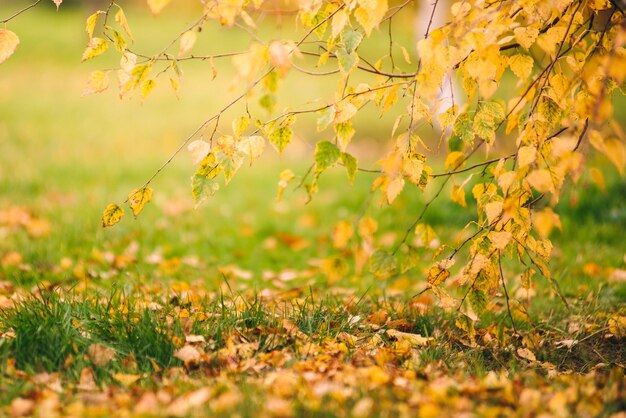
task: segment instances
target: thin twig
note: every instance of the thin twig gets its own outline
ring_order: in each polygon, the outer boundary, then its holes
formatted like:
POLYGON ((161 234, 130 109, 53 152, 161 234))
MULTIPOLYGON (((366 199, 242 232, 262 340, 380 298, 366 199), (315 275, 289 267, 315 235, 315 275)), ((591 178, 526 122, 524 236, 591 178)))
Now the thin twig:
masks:
MULTIPOLYGON (((169 157, 155 172, 141 187, 141 189, 146 188, 163 169, 171 163, 171 162, 194 137, 211 122, 219 119, 222 114, 242 99, 246 97, 251 90, 257 85, 269 74, 274 70, 273 65, 269 70, 265 72, 252 83, 248 87, 245 91, 235 98, 214 115, 207 119, 190 134, 169 157)), ((297 47, 301 45, 316 29, 330 19, 340 10, 345 6, 343 5, 336 10, 308 31, 296 46, 297 47)), ((157 56, 163 55, 167 49, 185 32, 183 32, 173 41, 159 54, 157 56)), ((192 28, 198 25, 207 15, 204 15, 190 27, 192 28)), ((124 202, 125 203, 129 201, 128 197, 124 202)))
POLYGON ((23 8, 7 18, 0 20, 0 24, 3 24, 8 22, 21 14, 34 7, 38 5, 42 0, 38 0, 33 3, 23 8))

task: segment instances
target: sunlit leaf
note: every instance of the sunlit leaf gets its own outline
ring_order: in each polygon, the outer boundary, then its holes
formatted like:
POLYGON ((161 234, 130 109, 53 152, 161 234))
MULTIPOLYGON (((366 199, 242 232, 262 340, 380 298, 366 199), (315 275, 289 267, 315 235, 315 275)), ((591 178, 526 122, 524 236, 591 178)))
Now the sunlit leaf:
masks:
POLYGON ((109 227, 114 225, 118 223, 122 219, 124 212, 122 208, 116 204, 111 203, 105 208, 102 220, 102 227, 109 227))
POLYGON ((18 36, 13 32, 6 29, 0 28, 0 64, 10 57, 13 54, 20 42, 18 36))
POLYGON ((109 85, 108 73, 103 71, 93 71, 90 75, 86 86, 83 91, 83 95, 87 95, 96 93, 101 92, 107 89, 109 85))
POLYGON ((385 251, 381 250, 376 250, 372 255, 369 262, 370 270, 376 277, 382 279, 387 278, 394 274, 397 268, 397 264, 395 258, 389 253, 385 251))
POLYGON ((287 126, 282 126, 272 131, 269 136, 269 140, 276 150, 281 154, 289 143, 290 143, 293 136, 293 132, 291 128, 287 126))
POLYGON ((86 23, 85 30, 88 35, 89 39, 93 38, 93 34, 100 14, 104 12, 101 11, 96 11, 96 12, 92 14, 86 19, 86 23))
MULTIPOLYGON (((130 28, 124 12, 121 8, 119 8, 115 16, 115 20, 122 28, 127 35, 132 39, 133 37, 132 32, 130 28)), ((92 36, 91 34, 90 37, 92 36)))
POLYGON ((188 53, 194 46, 197 39, 197 31, 191 30, 186 32, 181 35, 179 43, 180 43, 179 49, 178 56, 181 57, 188 53))
POLYGON ((192 195, 195 201, 197 206, 209 197, 213 196, 219 189, 219 184, 215 179, 209 178, 201 174, 197 174, 192 177, 192 195))
POLYGON ((355 179, 358 167, 358 163, 357 159, 353 156, 347 153, 343 152, 341 155, 341 160, 346 169, 348 177, 351 183, 353 183, 355 179))
POLYGON ((137 217, 147 203, 152 199, 153 193, 152 189, 149 186, 144 188, 135 190, 128 195, 128 197, 133 215, 137 217))
POLYGON ((98 56, 102 54, 107 50, 109 45, 107 41, 101 38, 94 37, 89 40, 86 48, 83 53, 81 60, 83 62, 98 56))
POLYGON ((315 149, 314 158, 316 166, 316 171, 321 172, 334 165, 338 161, 341 156, 341 151, 337 147, 337 146, 327 141, 318 142, 315 149))
POLYGON ((165 7, 169 4, 171 0, 147 0, 147 3, 152 13, 155 15, 159 14, 163 9, 165 7))

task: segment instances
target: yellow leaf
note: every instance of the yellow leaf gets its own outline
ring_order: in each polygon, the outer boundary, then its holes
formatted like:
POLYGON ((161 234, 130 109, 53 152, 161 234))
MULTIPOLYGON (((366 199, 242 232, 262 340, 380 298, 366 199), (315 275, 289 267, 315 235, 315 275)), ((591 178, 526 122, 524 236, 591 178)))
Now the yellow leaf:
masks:
POLYGON ((84 51, 81 60, 83 62, 100 55, 104 53, 108 48, 108 42, 101 38, 95 37, 90 39, 85 50, 84 51))
POLYGON ((604 176, 600 170, 594 167, 590 169, 590 175, 593 182, 597 185, 599 189, 605 192, 606 190, 606 183, 604 177, 604 176))
POLYGON ((177 98, 179 97, 178 95, 180 83, 178 79, 174 78, 170 78, 170 83, 171 87, 175 94, 177 98))
POLYGON ((408 64, 412 64, 410 57, 410 56, 407 50, 404 46, 400 46, 403 57, 408 64))
POLYGON ((434 338, 430 337, 424 337, 419 334, 415 334, 403 332, 393 329, 388 329, 386 332, 387 336, 402 342, 407 342, 411 347, 416 348, 422 347, 426 346, 431 343, 434 342, 434 338))
POLYGON ((427 281, 430 285, 434 286, 438 286, 451 276, 449 270, 438 265, 434 265, 429 269, 428 274, 427 281))
POLYGON ((132 40, 133 36, 124 12, 120 7, 119 9, 115 16, 115 20, 122 28, 127 35, 128 35, 132 40))
POLYGON ((533 213, 533 225, 540 237, 544 238, 548 237, 553 228, 561 229, 561 224, 559 216, 550 208, 547 208, 543 210, 533 213))
POLYGON ((344 9, 342 9, 333 16, 331 25, 332 33, 333 38, 338 37, 341 32, 349 21, 349 16, 348 12, 344 9))
POLYGON ((89 79, 85 88, 83 91, 83 95, 87 95, 95 93, 101 92, 107 89, 109 85, 108 73, 103 71, 93 71, 90 75, 89 79))
POLYGON ((86 20, 86 23, 85 30, 88 35, 90 39, 93 38, 93 34, 95 29, 99 15, 103 12, 97 11, 89 16, 86 20))
POLYGON ((107 347, 98 343, 94 343, 89 346, 87 352, 90 359, 96 366, 101 367, 105 367, 115 356, 115 350, 109 347, 107 347))
POLYGON ((4 29, 0 29, 0 64, 10 57, 12 55, 19 44, 20 43, 19 38, 14 32, 4 29))
POLYGON ((523 48, 527 50, 533 45, 537 38, 539 34, 539 29, 532 27, 519 27, 514 30, 515 39, 523 48))
POLYGON ((525 348, 518 348, 517 351, 518 356, 529 361, 534 362, 536 361, 536 356, 529 349, 525 348))
POLYGON ((562 40, 565 36, 567 28, 564 26, 552 26, 547 32, 540 35, 537 39, 537 45, 547 52, 552 57, 556 54, 557 46, 562 40))
POLYGON ((152 91, 156 84, 155 80, 151 79, 147 79, 149 80, 146 80, 142 83, 140 92, 142 100, 145 100, 150 93, 152 91))
POLYGON ((59 8, 63 1, 64 0, 53 0, 53 2, 56 6, 57 10, 57 12, 59 8))
POLYGON ((541 193, 549 192, 554 189, 554 185, 549 171, 546 169, 539 169, 533 171, 527 176, 527 180, 530 185, 534 188, 541 193))
POLYGON ((113 226, 121 220, 124 214, 124 212, 122 208, 116 204, 110 204, 105 208, 102 220, 102 226, 105 227, 113 226))
POLYGON ((277 195, 277 200, 280 201, 282 197, 284 191, 292 179, 295 178, 295 174, 290 169, 286 169, 281 172, 279 176, 278 190, 277 195))
POLYGON ((489 235, 490 240, 491 240, 496 248, 501 250, 505 248, 512 238, 512 234, 507 231, 501 231, 499 232, 491 232, 489 235))
POLYGON ((537 148, 530 146, 522 146, 518 151, 518 162, 519 168, 523 168, 535 162, 537 155, 537 148))
POLYGON ((195 140, 188 144, 187 148, 190 153, 192 160, 192 164, 196 165, 203 161, 203 160, 208 154, 211 148, 209 143, 203 140, 195 140))
POLYGON ((171 0, 147 0, 147 3, 152 13, 155 15, 159 14, 163 9, 165 7, 169 4, 171 0))
POLYGON ((335 225, 332 233, 333 243, 333 247, 337 249, 342 249, 346 248, 350 240, 354 233, 353 223, 346 221, 341 221, 335 225))
POLYGON ((242 138, 237 144, 237 149, 242 152, 245 156, 249 158, 251 163, 260 157, 265 147, 265 141, 264 137, 256 135, 257 136, 247 136, 242 138))
POLYGON ((174 352, 174 357, 182 361, 187 364, 200 359, 201 353, 194 347, 190 345, 186 345, 174 352))
POLYGON ((334 105, 335 112, 334 117, 334 124, 340 124, 349 121, 358 111, 357 107, 347 100, 343 100, 338 102, 334 105))
POLYGON ((458 105, 454 105, 449 107, 446 111, 438 115, 438 120, 442 131, 444 131, 453 124, 457 116, 458 110, 458 105))
POLYGON ((385 190, 388 203, 391 204, 397 197, 403 189, 405 184, 405 180, 400 176, 390 181, 385 190))
POLYGON ((118 382, 122 384, 124 386, 128 387, 130 386, 136 382, 141 378, 141 375, 135 374, 114 373, 112 377, 118 382))
POLYGON ((180 40, 180 44, 178 56, 181 57, 191 50, 195 43, 197 38, 197 34, 194 30, 190 30, 181 35, 180 40))
POLYGON ((531 73, 534 65, 533 59, 528 55, 517 54, 509 57, 509 65, 512 72, 518 77, 522 80, 526 80, 531 73))
POLYGON ((153 191, 150 187, 146 187, 141 189, 138 189, 130 193, 128 197, 133 215, 137 217, 144 207, 151 199, 153 195, 153 191))
POLYGON ((486 213, 488 223, 491 224, 501 215, 503 208, 503 202, 495 201, 497 202, 491 202, 486 204, 485 207, 485 215, 486 213))
POLYGON ((607 157, 615 166, 618 170, 623 177, 626 167, 626 149, 624 146, 624 144, 615 138, 610 138, 604 141, 605 153, 607 157))
POLYGON ((463 153, 459 151, 452 151, 454 152, 450 152, 446 158, 445 162, 445 166, 446 170, 450 170, 450 171, 458 169, 462 164, 464 161, 465 157, 463 153))
POLYGON ((359 0, 358 2, 359 6, 354 13, 354 16, 357 21, 363 28, 367 36, 371 35, 372 30, 377 27, 384 17, 388 9, 388 5, 387 0, 359 0))
POLYGON ((463 207, 467 207, 467 204, 465 198, 465 193, 463 187, 458 185, 454 185, 452 188, 451 193, 451 200, 456 203, 462 206, 463 207))

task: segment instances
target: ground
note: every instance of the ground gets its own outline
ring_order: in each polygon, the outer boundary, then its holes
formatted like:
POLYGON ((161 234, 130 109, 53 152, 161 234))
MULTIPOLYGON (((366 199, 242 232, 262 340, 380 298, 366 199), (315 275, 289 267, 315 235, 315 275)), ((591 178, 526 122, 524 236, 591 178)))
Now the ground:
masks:
MULTIPOLYGON (((80 97, 86 78, 98 64, 77 65, 85 41, 82 9, 70 9, 57 15, 41 9, 10 24, 23 40, 16 54, 0 68, 0 327, 0 415, 79 416, 191 416, 222 415, 255 416, 623 416, 625 408, 626 322, 626 181, 605 163, 606 191, 585 178, 570 187, 557 208, 563 228, 552 232, 555 254, 551 268, 567 301, 566 306, 540 277, 527 289, 522 287, 515 264, 503 265, 508 292, 519 308, 509 317, 504 292, 491 295, 492 313, 480 318, 474 334, 463 331, 454 312, 437 309, 433 295, 422 292, 431 252, 424 251, 419 264, 386 280, 376 279, 358 254, 366 246, 393 247, 425 200, 421 193, 404 193, 391 209, 379 204, 379 197, 370 193, 371 177, 363 173, 352 186, 340 168, 323 175, 320 193, 307 205, 305 192, 291 185, 280 202, 275 199, 279 172, 288 166, 301 176, 307 169, 298 150, 280 159, 270 154, 240 175, 203 206, 195 209, 188 185, 193 168, 187 155, 180 155, 154 183, 155 197, 138 220, 126 219, 115 229, 101 229, 100 216, 106 203, 122 198, 150 176, 180 142, 217 104, 202 87, 229 94, 226 84, 213 85, 200 68, 187 70, 178 101, 167 88, 158 89, 142 106, 138 100, 118 101, 114 89, 104 95, 80 97)), ((436 229, 440 242, 455 242, 464 237, 458 230, 474 215, 443 197, 429 211, 425 220, 436 229)), ((133 21, 149 50, 178 30, 177 24, 136 16, 133 21)), ((359 153, 366 162, 381 124, 374 121, 359 153)), ((449 289, 461 298, 464 289, 449 289)))

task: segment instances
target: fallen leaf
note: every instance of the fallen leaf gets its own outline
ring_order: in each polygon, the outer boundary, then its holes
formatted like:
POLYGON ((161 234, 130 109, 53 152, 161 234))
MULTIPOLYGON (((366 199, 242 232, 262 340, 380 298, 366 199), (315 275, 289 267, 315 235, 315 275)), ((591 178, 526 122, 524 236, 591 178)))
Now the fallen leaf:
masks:
POLYGON ((185 394, 173 401, 166 410, 166 415, 171 416, 186 416, 192 409, 200 407, 210 399, 212 393, 211 389, 205 387, 190 393, 185 394))
POLYGON ((386 332, 387 336, 401 342, 405 342, 409 343, 412 347, 417 348, 426 346, 434 341, 434 338, 430 337, 424 337, 418 334, 407 333, 403 332, 393 329, 388 329, 386 332))
POLYGON ((536 361, 536 357, 535 354, 528 349, 526 348, 518 348, 517 351, 518 356, 521 358, 534 362, 536 361))
POLYGON ((194 347, 190 345, 186 345, 181 348, 175 352, 174 357, 175 357, 182 361, 186 364, 190 362, 199 360, 201 356, 200 352, 194 347))
POLYGON ((115 350, 109 347, 96 343, 89 346, 88 351, 88 355, 90 359, 96 366, 103 367, 107 365, 115 356, 115 350))
POLYGON ((20 397, 16 397, 11 403, 10 409, 12 417, 20 417, 29 415, 33 412, 35 404, 33 400, 29 399, 25 399, 20 397))
POLYGON ((115 373, 112 377, 117 381, 123 385, 123 386, 128 387, 135 383, 136 382, 141 378, 141 375, 137 374, 136 374, 115 373))
POLYGON ((200 335, 188 335, 184 337, 186 342, 191 344, 194 343, 205 343, 206 341, 204 336, 200 335))

